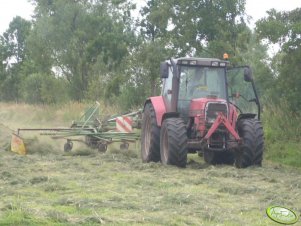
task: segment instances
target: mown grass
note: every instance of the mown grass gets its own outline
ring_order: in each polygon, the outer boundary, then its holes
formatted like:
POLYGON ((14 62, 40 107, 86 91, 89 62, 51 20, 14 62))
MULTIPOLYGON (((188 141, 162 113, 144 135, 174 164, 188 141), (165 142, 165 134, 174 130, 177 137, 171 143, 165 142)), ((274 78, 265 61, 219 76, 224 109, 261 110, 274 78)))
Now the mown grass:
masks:
MULTIPOLYGON (((265 209, 270 205, 283 205, 301 213, 301 201, 300 197, 301 185, 301 178, 300 169, 288 167, 265 160, 262 167, 252 167, 245 169, 237 169, 231 166, 212 166, 205 164, 201 158, 196 155, 189 155, 187 169, 181 169, 156 163, 143 164, 134 145, 130 146, 130 150, 124 151, 119 150, 118 145, 114 146, 106 153, 101 153, 79 145, 70 153, 61 152, 61 146, 52 141, 40 137, 32 140, 28 147, 29 154, 25 156, 19 156, 5 149, 0 150, 0 193, 1 197, 0 208, 0 225, 151 225, 224 225, 228 226, 253 225, 279 225, 270 220, 265 213, 265 209)), ((15 110, 11 119, 4 122, 9 125, 18 125, 18 106, 14 106, 15 110)), ((11 131, 1 127, 1 140, 8 138, 11 131)), ((82 111, 86 106, 81 106, 78 111, 82 111)), ((22 118, 20 125, 27 120, 22 118)), ((3 105, 0 109, 0 117, 2 113, 3 105)), ((54 109, 52 114, 57 115, 54 109)))
POLYGON ((267 206, 276 204, 290 207, 300 212, 301 200, 297 198, 300 194, 300 172, 266 162, 262 168, 251 168, 240 170, 230 166, 220 166, 216 167, 207 165, 196 155, 190 155, 187 169, 179 169, 175 167, 164 166, 159 163, 142 164, 138 156, 134 158, 126 153, 113 153, 109 152, 105 154, 96 153, 89 156, 67 156, 62 153, 57 154, 17 156, 9 152, 1 152, 0 179, 1 193, 0 216, 0 225, 74 225, 78 224, 89 225, 96 225, 103 223, 110 225, 274 225, 264 214, 267 206))

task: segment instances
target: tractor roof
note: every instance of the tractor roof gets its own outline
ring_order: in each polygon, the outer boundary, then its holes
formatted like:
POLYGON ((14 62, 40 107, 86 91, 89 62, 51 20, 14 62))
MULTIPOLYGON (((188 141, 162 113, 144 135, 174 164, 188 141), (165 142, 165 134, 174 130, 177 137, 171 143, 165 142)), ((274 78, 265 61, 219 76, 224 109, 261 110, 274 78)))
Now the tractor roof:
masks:
POLYGON ((182 60, 191 60, 189 61, 193 60, 191 61, 195 60, 200 61, 205 61, 203 62, 207 61, 211 61, 209 62, 214 61, 223 61, 217 58, 206 58, 190 57, 182 57, 180 58, 174 59, 175 61, 182 60))
MULTIPOLYGON (((216 58, 206 58, 188 57, 180 57, 182 58, 173 59, 176 64, 181 65, 192 65, 209 66, 226 66, 229 62, 225 60, 221 60, 216 58)), ((169 62, 169 61, 170 60, 166 61, 169 62)))

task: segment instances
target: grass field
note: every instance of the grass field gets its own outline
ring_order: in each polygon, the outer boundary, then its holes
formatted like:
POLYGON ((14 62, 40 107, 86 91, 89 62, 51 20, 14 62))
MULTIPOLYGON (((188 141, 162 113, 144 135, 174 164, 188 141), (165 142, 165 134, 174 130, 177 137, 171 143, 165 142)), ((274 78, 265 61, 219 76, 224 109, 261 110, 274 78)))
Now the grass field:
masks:
MULTIPOLYGON (((249 225, 280 225, 271 221, 265 214, 265 209, 270 205, 282 205, 301 213, 301 169, 288 167, 268 161, 263 161, 263 167, 258 168, 237 169, 230 166, 212 166, 205 164, 201 158, 196 155, 189 155, 187 169, 181 169, 169 166, 164 166, 159 163, 142 164, 135 146, 131 146, 129 151, 118 150, 117 146, 112 148, 106 153, 102 153, 79 146, 70 153, 65 153, 61 150, 63 144, 45 139, 35 139, 30 141, 28 147, 29 154, 25 156, 19 156, 7 150, 10 135, 10 131, 2 125, 1 129, 0 174, 0 191, 1 195, 0 210, 0 225, 97 225, 101 224, 110 225, 224 225, 232 226, 249 225)), ((53 109, 42 109, 36 106, 36 113, 30 106, 18 106, 2 105, 0 111, 0 120, 13 129, 18 126, 39 125, 49 126, 51 121, 46 117, 53 117, 54 122, 68 125, 69 120, 68 109, 77 117, 85 106, 72 106, 63 110, 59 108, 53 109), (44 115, 44 111, 49 111, 49 115, 44 115)))

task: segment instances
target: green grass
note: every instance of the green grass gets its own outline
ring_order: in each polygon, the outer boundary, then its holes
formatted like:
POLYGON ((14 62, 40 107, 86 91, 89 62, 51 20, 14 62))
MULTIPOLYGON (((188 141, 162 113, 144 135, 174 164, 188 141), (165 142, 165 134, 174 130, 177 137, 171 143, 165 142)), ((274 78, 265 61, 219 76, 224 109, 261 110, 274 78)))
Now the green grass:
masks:
MULTIPOLYGON (((268 145, 263 167, 252 167, 245 169, 237 169, 231 166, 212 166, 205 164, 203 160, 196 155, 189 155, 187 169, 181 169, 156 163, 143 164, 134 145, 130 145, 130 150, 124 151, 119 150, 118 145, 112 146, 107 153, 99 153, 76 143, 73 151, 65 154, 62 150, 62 143, 41 137, 27 140, 29 154, 25 156, 19 156, 14 153, 5 150, 2 145, 6 145, 5 139, 9 139, 10 133, 8 129, 0 127, 1 147, 0 154, 0 225, 97 225, 101 224, 112 225, 205 225, 211 226, 222 225, 229 226, 252 225, 256 226, 277 225, 266 216, 265 211, 269 205, 282 205, 301 213, 301 201, 300 197, 301 179, 301 169, 289 167, 278 163, 274 163, 268 159, 275 159, 275 153, 282 153, 281 147, 268 145)), ((23 126, 26 120, 36 123, 34 113, 29 118, 24 117, 17 121, 18 114, 23 114, 17 106, 6 106, 11 109, 0 108, 0 119, 5 114, 5 123, 12 127, 19 124, 23 126), (14 110, 9 120, 8 113, 2 114, 14 110)), ((293 156, 279 156, 279 161, 293 161, 293 156)), ((299 147, 297 141, 289 148, 296 151, 299 147)), ((53 108, 51 113, 58 116, 57 108, 53 108)), ((21 109, 31 109, 27 106, 21 106, 21 109)), ((52 122, 48 121, 45 126, 49 126, 52 122)), ((59 117, 58 121, 65 121, 59 117)), ((286 144, 283 148, 288 148, 286 144)))

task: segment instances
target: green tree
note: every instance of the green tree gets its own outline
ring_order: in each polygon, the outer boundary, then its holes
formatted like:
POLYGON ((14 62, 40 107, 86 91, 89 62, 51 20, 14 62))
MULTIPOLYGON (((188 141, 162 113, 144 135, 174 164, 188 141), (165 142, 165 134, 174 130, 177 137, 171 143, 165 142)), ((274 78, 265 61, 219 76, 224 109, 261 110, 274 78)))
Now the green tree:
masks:
POLYGON ((259 20, 256 24, 256 30, 260 38, 269 42, 270 43, 278 44, 280 47, 280 52, 274 58, 276 74, 277 74, 275 85, 273 90, 275 102, 284 101, 288 103, 288 105, 292 111, 297 112, 301 109, 301 102, 300 97, 301 83, 299 78, 300 74, 301 66, 300 62, 301 58, 301 36, 300 38, 301 30, 301 7, 294 10, 286 12, 278 12, 274 9, 268 11, 268 17, 259 20))
MULTIPOLYGON (((146 90, 143 94, 146 96, 154 95, 158 95, 159 81, 160 76, 159 75, 160 62, 168 58, 172 55, 172 51, 166 47, 169 43, 168 28, 168 24, 170 16, 171 10, 169 7, 169 5, 162 1, 156 0, 148 0, 147 5, 140 10, 141 19, 139 20, 137 25, 140 30, 140 37, 139 35, 140 45, 136 50, 133 56, 134 62, 131 66, 133 71, 139 72, 136 76, 142 77, 144 81, 148 81, 143 84, 146 90)), ((131 81, 137 81, 136 79, 131 81)), ((134 86, 137 84, 133 84, 133 88, 134 86)), ((138 80, 141 80, 139 77, 138 80)))
POLYGON ((246 26, 244 19, 245 17, 245 0, 201 0, 181 1, 169 0, 165 2, 167 3, 171 9, 171 38, 172 36, 171 44, 177 51, 181 55, 196 55, 198 56, 206 54, 206 56, 221 57, 225 51, 229 53, 233 56, 235 55, 238 42, 239 34, 245 30, 246 26))
POLYGON ((6 31, 1 38, 1 47, 0 49, 2 61, 5 64, 2 64, 1 85, 1 99, 9 101, 18 101, 20 98, 20 88, 22 81, 26 75, 22 69, 22 67, 27 58, 26 44, 26 40, 31 30, 31 22, 21 18, 22 17, 17 16, 10 22, 9 27, 6 31))
POLYGON ((9 49, 8 56, 9 58, 17 63, 22 63, 25 59, 26 53, 25 49, 26 43, 26 39, 30 32, 31 28, 31 22, 24 19, 19 16, 17 16, 10 22, 9 27, 3 35, 5 43, 8 47, 9 49))
MULTIPOLYGON (((124 57, 128 54, 129 41, 132 34, 128 22, 128 11, 133 6, 126 1, 80 1, 74 0, 70 1, 58 0, 53 1, 37 0, 35 2, 37 6, 35 12, 36 19, 33 40, 39 40, 38 43, 43 43, 47 44, 44 48, 47 55, 47 62, 50 62, 52 67, 56 67, 69 83, 71 95, 73 98, 78 100, 83 99, 89 87, 90 80, 96 76, 104 76, 108 75, 94 69, 104 65, 104 71, 115 71, 124 57)), ((38 46, 42 49, 43 45, 38 46)), ((107 82, 105 78, 103 82, 107 82)))

